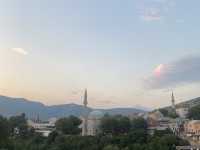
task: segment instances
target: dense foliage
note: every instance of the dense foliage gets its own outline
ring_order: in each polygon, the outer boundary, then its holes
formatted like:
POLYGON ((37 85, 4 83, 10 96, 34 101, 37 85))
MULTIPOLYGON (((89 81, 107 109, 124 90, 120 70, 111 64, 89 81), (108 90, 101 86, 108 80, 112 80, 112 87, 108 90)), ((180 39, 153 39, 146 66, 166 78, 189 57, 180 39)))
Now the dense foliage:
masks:
POLYGON ((79 118, 72 116, 67 117, 69 118, 63 118, 59 119, 56 123, 56 129, 61 132, 68 135, 80 134, 81 130, 79 127, 81 123, 81 120, 79 118))
POLYGON ((102 122, 100 127, 101 129, 104 134, 113 134, 111 135, 123 134, 128 133, 131 127, 131 123, 128 117, 124 117, 120 115, 118 115, 113 117, 106 115, 108 116, 106 116, 102 118, 102 122))
POLYGON ((176 112, 172 109, 167 109, 163 108, 158 110, 164 115, 162 116, 173 118, 177 118, 178 116, 176 112))
POLYGON ((185 145, 189 144, 185 141, 184 141, 173 135, 170 131, 166 130, 165 132, 155 132, 154 136, 147 135, 147 124, 145 120, 141 118, 130 120, 129 118, 121 116, 105 116, 102 120, 101 125, 102 133, 94 137, 88 136, 83 137, 78 134, 79 132, 78 127, 80 123, 79 119, 71 116, 67 118, 60 119, 56 124, 57 129, 50 134, 48 138, 43 137, 39 134, 35 133, 27 127, 25 120, 25 116, 21 115, 7 119, 0 116, 0 149, 15 150, 175 150, 175 145, 185 145), (14 132, 16 128, 19 128, 18 132, 14 132), (21 127, 25 127, 25 129, 21 129, 21 127))
POLYGON ((189 109, 188 116, 188 118, 196 120, 200 120, 200 105, 196 105, 198 106, 195 106, 189 109))

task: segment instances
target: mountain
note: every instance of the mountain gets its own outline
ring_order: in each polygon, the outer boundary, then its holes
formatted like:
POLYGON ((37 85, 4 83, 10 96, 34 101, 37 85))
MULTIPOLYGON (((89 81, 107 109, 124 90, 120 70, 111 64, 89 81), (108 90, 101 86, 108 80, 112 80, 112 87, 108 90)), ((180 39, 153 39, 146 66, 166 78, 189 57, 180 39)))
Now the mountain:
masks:
MULTIPOLYGON (((68 116, 70 115, 81 116, 81 114, 88 113, 93 110, 96 110, 91 108, 89 108, 85 109, 82 105, 73 104, 65 104, 61 105, 47 106, 41 103, 37 102, 30 101, 26 99, 22 98, 13 98, 4 96, 0 96, 0 114, 4 116, 8 117, 21 114, 21 113, 25 113, 28 118, 35 118, 39 115, 41 119, 45 120, 49 118, 56 117, 58 118, 68 116)), ((146 112, 144 110, 133 108, 112 108, 114 109, 95 109, 102 111, 103 113, 107 113, 113 115, 115 114, 130 115, 134 113, 146 112)))
MULTIPOLYGON (((200 97, 199 97, 189 100, 179 103, 176 104, 176 108, 190 108, 195 106, 200 105, 200 97)), ((163 109, 168 109, 166 110, 171 111, 171 106, 166 106, 168 107, 164 107, 163 109)))
POLYGON ((141 106, 139 105, 135 105, 134 108, 141 110, 143 110, 147 112, 151 112, 149 111, 155 110, 153 108, 141 106))
POLYGON ((190 108, 195 106, 200 105, 200 97, 193 99, 183 102, 180 103, 176 105, 178 108, 181 107, 185 107, 190 108))

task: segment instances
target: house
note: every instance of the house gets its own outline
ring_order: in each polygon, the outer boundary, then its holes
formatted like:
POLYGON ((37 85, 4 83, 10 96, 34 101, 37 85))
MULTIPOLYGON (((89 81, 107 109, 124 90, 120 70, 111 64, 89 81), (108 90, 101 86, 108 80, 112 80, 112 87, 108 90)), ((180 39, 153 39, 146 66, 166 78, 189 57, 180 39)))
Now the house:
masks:
POLYGON ((40 133, 44 136, 47 137, 48 137, 51 132, 55 129, 55 124, 57 120, 56 118, 52 118, 50 119, 46 122, 38 121, 28 120, 27 123, 28 121, 28 126, 35 129, 35 132, 40 133))
POLYGON ((198 140, 199 142, 200 138, 200 120, 194 120, 190 121, 189 120, 186 124, 185 122, 184 128, 186 136, 192 138, 194 140, 198 140))
POLYGON ((154 134, 154 133, 156 130, 161 131, 163 131, 169 128, 169 123, 170 119, 166 117, 165 118, 161 112, 157 110, 157 111, 149 113, 147 117, 147 122, 149 135, 150 133, 151 135, 154 134))

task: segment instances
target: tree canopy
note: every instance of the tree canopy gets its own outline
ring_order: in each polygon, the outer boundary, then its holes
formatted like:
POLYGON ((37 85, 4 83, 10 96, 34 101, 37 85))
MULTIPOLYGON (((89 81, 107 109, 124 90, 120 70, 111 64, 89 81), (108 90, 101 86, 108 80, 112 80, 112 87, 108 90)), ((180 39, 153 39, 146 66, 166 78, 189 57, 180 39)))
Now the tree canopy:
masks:
POLYGON ((81 123, 81 120, 78 118, 74 116, 70 116, 68 117, 59 119, 56 123, 56 129, 61 132, 65 134, 72 135, 80 134, 81 130, 79 127, 81 123))
POLYGON ((131 123, 128 117, 125 117, 120 115, 112 116, 107 115, 103 117, 101 123, 100 127, 102 131, 103 134, 114 134, 112 135, 120 134, 124 134, 129 132, 127 131, 129 131, 131 127, 131 123))
POLYGON ((198 106, 195 106, 189 109, 188 116, 188 118, 196 120, 200 120, 200 105, 196 105, 198 106))
POLYGON ((147 128, 146 121, 141 118, 131 120, 127 117, 121 116, 105 116, 102 120, 101 126, 105 134, 101 134, 94 136, 82 136, 79 134, 80 132, 79 126, 81 122, 77 117, 69 116, 71 117, 63 118, 59 119, 56 123, 56 129, 46 138, 37 133, 29 134, 25 134, 26 139, 22 136, 16 136, 12 130, 17 127, 20 128, 23 126, 27 127, 27 124, 25 115, 21 115, 19 116, 15 116, 8 119, 0 116, 0 149, 13 150, 175 150, 175 145, 188 145, 189 143, 181 139, 174 135, 168 130, 161 132, 156 132, 153 136, 147 134, 147 128))

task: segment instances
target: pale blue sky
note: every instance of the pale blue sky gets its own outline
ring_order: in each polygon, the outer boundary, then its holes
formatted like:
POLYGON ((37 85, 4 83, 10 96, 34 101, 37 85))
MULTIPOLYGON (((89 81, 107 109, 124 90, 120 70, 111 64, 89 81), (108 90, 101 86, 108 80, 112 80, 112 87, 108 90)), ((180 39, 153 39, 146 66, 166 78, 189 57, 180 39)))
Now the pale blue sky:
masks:
POLYGON ((2 95, 22 97, 38 100, 50 105, 70 102, 81 103, 80 97, 83 92, 84 88, 88 88, 91 102, 90 105, 94 107, 109 107, 142 105, 152 107, 157 107, 170 104, 170 95, 169 90, 174 89, 177 95, 178 102, 191 98, 199 96, 198 91, 200 79, 193 82, 193 76, 186 81, 192 81, 185 84, 185 77, 182 81, 173 80, 178 84, 165 84, 168 86, 159 86, 155 89, 150 86, 146 87, 146 80, 152 79, 153 70, 160 64, 175 64, 183 59, 194 55, 199 57, 200 49, 199 39, 200 33, 200 20, 198 17, 200 13, 199 7, 200 1, 196 0, 117 0, 19 0, 0 0, 0 38, 1 42, 0 47, 0 63, 2 75, 0 78, 0 86, 2 95), (22 51, 27 52, 26 56, 22 51))

